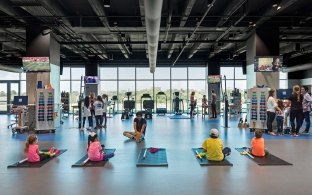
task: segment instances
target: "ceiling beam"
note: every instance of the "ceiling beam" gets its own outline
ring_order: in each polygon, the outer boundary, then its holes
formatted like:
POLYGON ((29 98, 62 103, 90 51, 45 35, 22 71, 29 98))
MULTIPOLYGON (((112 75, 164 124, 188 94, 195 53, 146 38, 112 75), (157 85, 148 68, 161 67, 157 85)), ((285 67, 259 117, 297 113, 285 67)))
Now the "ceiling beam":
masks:
MULTIPOLYGON (((194 5, 196 1, 197 0, 187 0, 185 4, 185 8, 182 13, 182 18, 181 16, 179 27, 184 27, 189 16, 194 5)), ((167 57, 168 59, 172 57, 171 56, 174 50, 175 46, 174 44, 170 44, 168 50, 167 57)), ((173 34, 172 37, 171 41, 175 41, 177 37, 177 34, 173 34)))
MULTIPOLYGON (((96 14, 98 16, 106 16, 106 15, 103 4, 101 4, 99 0, 88 0, 89 3, 96 14)), ((123 54, 125 58, 129 58, 129 55, 130 53, 125 44, 118 44, 118 46, 123 54)), ((108 21, 106 17, 99 17, 99 18, 105 28, 106 27, 110 32, 111 30, 111 28, 108 21)), ((116 41, 120 41, 121 37, 121 36, 113 34, 111 34, 112 38, 116 41)))

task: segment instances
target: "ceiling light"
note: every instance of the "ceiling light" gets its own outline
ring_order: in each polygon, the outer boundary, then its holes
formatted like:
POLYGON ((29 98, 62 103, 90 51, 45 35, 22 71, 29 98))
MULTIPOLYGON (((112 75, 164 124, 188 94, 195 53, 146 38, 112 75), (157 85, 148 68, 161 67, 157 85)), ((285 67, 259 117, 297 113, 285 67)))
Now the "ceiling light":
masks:
POLYGON ((110 6, 110 0, 105 0, 103 1, 104 7, 109 8, 110 6))
POLYGON ((281 9, 281 6, 279 6, 278 5, 277 10, 281 9))
POLYGON ((213 6, 213 0, 207 0, 207 6, 209 7, 213 6))
POLYGON ((273 8, 278 6, 278 0, 272 0, 272 6, 273 8))

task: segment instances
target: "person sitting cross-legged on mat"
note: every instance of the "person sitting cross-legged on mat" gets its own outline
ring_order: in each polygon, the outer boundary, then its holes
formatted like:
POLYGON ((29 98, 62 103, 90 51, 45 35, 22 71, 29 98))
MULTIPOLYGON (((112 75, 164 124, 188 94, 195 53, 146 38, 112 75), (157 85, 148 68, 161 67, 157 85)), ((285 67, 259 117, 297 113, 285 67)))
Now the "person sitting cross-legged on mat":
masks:
POLYGON ((142 112, 137 112, 136 114, 136 118, 134 120, 133 124, 134 132, 125 131, 124 130, 123 135, 131 139, 135 139, 137 143, 141 141, 144 140, 145 132, 147 124, 145 119, 143 118, 142 117, 142 112))
POLYGON ((55 150, 52 146, 48 152, 45 152, 39 151, 38 140, 37 136, 33 134, 30 134, 27 139, 26 143, 25 144, 24 152, 27 158, 27 161, 30 162, 39 162, 52 157, 59 154, 60 152, 60 150, 55 150))
POLYGON ((251 142, 251 146, 250 153, 254 156, 262 157, 268 154, 268 151, 265 150, 264 143, 264 138, 262 136, 263 133, 262 130, 257 129, 254 133, 255 136, 256 137, 252 138, 251 142))
POLYGON ((213 128, 210 132, 210 137, 203 142, 202 147, 205 153, 207 159, 213 161, 220 161, 224 160, 225 157, 230 155, 231 151, 231 149, 227 147, 223 148, 223 143, 221 139, 219 137, 219 133, 217 129, 213 128))
POLYGON ((88 157, 90 161, 100 161, 107 160, 110 158, 114 157, 114 153, 105 153, 104 149, 104 145, 102 146, 98 139, 98 137, 96 133, 95 132, 91 132, 88 137, 88 150, 87 148, 88 153, 88 157))

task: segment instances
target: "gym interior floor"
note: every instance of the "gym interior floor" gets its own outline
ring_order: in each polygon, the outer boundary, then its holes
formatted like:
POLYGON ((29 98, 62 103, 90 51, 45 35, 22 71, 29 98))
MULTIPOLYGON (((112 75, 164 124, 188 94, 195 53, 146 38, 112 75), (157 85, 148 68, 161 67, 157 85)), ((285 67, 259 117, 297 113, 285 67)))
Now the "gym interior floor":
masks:
POLYGON ((77 130, 78 122, 70 117, 64 120, 64 124, 53 134, 39 134, 39 144, 42 149, 52 146, 69 150, 40 168, 33 168, 7 169, 7 165, 24 158, 22 151, 27 134, 19 134, 13 135, 7 126, 12 118, 6 115, 0 115, 0 134, 0 187, 2 195, 59 194, 73 194, 77 195, 98 194, 112 195, 135 194, 163 194, 251 194, 256 195, 271 194, 310 194, 312 175, 312 171, 309 167, 312 161, 312 135, 302 135, 298 137, 284 136, 271 136, 265 135, 266 141, 266 148, 273 154, 293 164, 293 166, 259 166, 248 158, 241 155, 233 148, 237 147, 248 146, 253 134, 246 129, 237 129, 237 118, 231 118, 229 124, 230 128, 226 129, 222 128, 223 123, 222 119, 204 119, 200 116, 193 119, 184 119, 176 120, 163 116, 154 116, 153 120, 149 120, 145 141, 138 144, 122 136, 123 130, 132 130, 132 119, 123 121, 120 120, 120 114, 108 119, 108 128, 99 132, 99 139, 109 148, 116 148, 115 156, 104 167, 86 168, 72 168, 70 167, 86 153, 87 133, 77 130), (231 147, 232 153, 227 159, 233 163, 233 167, 200 167, 191 151, 191 147, 200 147, 204 139, 209 136, 209 132, 212 127, 218 128, 225 145, 231 147), (142 147, 163 147, 167 149, 168 167, 136 167, 136 160, 139 152, 142 147))

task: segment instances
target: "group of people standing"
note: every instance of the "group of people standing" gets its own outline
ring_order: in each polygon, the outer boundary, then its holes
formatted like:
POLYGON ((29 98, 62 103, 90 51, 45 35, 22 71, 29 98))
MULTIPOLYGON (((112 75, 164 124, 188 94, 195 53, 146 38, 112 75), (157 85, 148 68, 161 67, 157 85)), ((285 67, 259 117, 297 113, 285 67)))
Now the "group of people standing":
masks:
MULTIPOLYGON (((212 114, 211 118, 217 118, 217 114, 216 107, 217 96, 214 90, 211 90, 211 116, 212 114)), ((195 92, 193 91, 190 96, 190 114, 191 118, 193 117, 195 108, 197 104, 197 102, 195 98, 195 92)), ((203 94, 202 101, 203 114, 208 114, 207 110, 209 106, 208 105, 208 100, 205 94, 204 96, 203 94)))
POLYGON ((95 129, 97 129, 106 128, 107 118, 108 97, 105 93, 101 97, 100 95, 96 97, 94 93, 90 93, 90 95, 85 97, 83 105, 82 115, 83 115, 83 122, 80 130, 84 130, 85 123, 86 119, 88 119, 89 125, 88 130, 91 130, 93 127, 93 117, 94 117, 96 122, 95 129))
MULTIPOLYGON (((306 121, 306 125, 305 129, 303 133, 308 134, 310 127, 310 115, 312 99, 308 91, 308 87, 304 86, 300 87, 299 85, 294 85, 292 94, 288 98, 290 103, 289 112, 289 117, 291 128, 291 132, 293 136, 299 136, 299 131, 302 125, 304 120, 306 121)), ((273 131, 272 124, 276 116, 277 124, 277 133, 282 135, 283 129, 283 124, 287 123, 284 117, 285 110, 286 106, 281 99, 277 101, 274 99, 274 95, 275 91, 271 89, 269 92, 269 96, 267 102, 267 130, 266 132, 272 135, 276 135, 273 131)))

